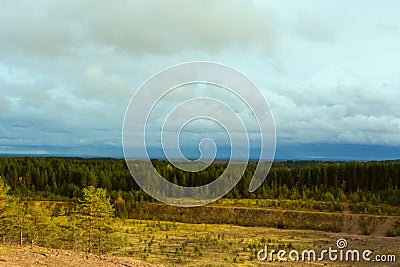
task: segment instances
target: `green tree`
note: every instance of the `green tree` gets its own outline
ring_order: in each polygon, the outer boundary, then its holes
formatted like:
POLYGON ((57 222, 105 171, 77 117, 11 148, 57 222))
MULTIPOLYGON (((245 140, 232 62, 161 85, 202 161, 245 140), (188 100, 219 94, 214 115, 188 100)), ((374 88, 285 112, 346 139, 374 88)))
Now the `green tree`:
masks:
POLYGON ((9 188, 5 183, 1 176, 0 177, 0 234, 3 238, 3 242, 5 240, 7 232, 6 225, 7 225, 6 220, 8 217, 8 212, 9 214, 8 207, 9 209, 10 196, 7 195, 9 188))
POLYGON ((111 223, 114 213, 113 207, 110 203, 110 199, 107 193, 106 189, 90 186, 83 189, 83 198, 80 202, 77 208, 77 225, 80 232, 78 237, 80 242, 76 246, 82 250, 93 253, 104 253, 110 248, 112 239, 111 237, 112 231, 111 223))
POLYGON ((31 243, 31 246, 38 245, 46 247, 60 247, 57 243, 60 228, 53 222, 50 211, 44 207, 38 202, 30 202, 26 204, 26 213, 24 219, 23 229, 25 229, 26 235, 26 241, 31 243))
MULTIPOLYGON (((9 190, 9 186, 5 183, 2 177, 0 175, 0 235, 2 238, 3 244, 7 240, 17 240, 20 232, 21 232, 20 236, 23 236, 18 223, 23 215, 22 210, 22 206, 19 202, 17 198, 14 197, 7 194, 9 190)), ((22 237, 20 241, 22 244, 22 237)))

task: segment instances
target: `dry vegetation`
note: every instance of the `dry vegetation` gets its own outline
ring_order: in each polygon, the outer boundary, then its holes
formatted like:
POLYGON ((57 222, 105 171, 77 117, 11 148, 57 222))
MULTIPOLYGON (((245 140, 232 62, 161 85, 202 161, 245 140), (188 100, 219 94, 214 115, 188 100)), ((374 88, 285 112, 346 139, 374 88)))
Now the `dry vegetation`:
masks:
MULTIPOLYGON (((398 254, 400 243, 400 237, 369 236, 344 233, 330 233, 321 231, 305 230, 292 230, 261 227, 246 227, 222 224, 202 224, 178 223, 163 221, 141 220, 128 220, 116 224, 123 238, 124 246, 116 253, 120 255, 128 255, 134 258, 153 263, 161 263, 167 266, 266 266, 266 262, 257 261, 256 252, 267 244, 272 249, 283 249, 287 250, 296 249, 301 251, 305 249, 312 249, 319 251, 326 249, 330 246, 336 247, 337 238, 346 238, 350 248, 363 250, 370 249, 379 254, 398 254)), ((306 263, 302 262, 300 266, 318 266, 322 263, 306 263)), ((280 266, 284 263, 270 262, 267 265, 280 266)), ((397 266, 399 265, 379 264, 379 266, 397 266)), ((330 266, 335 266, 332 262, 324 262, 330 266)), ((284 265, 292 266, 293 262, 284 265)), ((341 263, 336 266, 346 266, 341 263)))

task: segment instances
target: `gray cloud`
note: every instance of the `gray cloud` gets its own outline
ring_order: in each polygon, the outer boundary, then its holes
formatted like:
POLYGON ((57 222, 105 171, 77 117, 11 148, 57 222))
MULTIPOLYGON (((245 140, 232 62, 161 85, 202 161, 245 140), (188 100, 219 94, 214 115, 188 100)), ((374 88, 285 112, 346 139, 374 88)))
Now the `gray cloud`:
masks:
MULTIPOLYGON (((100 144, 119 146, 124 112, 132 93, 151 75, 170 65, 193 60, 207 60, 221 62, 241 70, 259 85, 270 103, 276 121, 278 141, 289 143, 351 143, 400 145, 400 106, 397 102, 400 97, 400 73, 396 59, 400 57, 398 1, 387 1, 384 5, 377 1, 364 2, 326 1, 322 4, 307 0, 297 1, 167 1, 50 1, 4 1, 0 7, 2 22, 0 26, 0 152, 15 145, 66 146, 100 144)), ((168 110, 168 105, 176 106, 177 102, 196 94, 186 91, 161 102, 160 110, 168 110)), ((237 103, 231 102, 246 121, 250 118, 237 103)), ((231 101, 226 95, 216 93, 211 96, 231 101)), ((209 107, 218 113, 218 107, 209 107)))
POLYGON ((6 25, 0 28, 0 39, 5 41, 0 44, 2 53, 19 53, 29 57, 36 55, 52 57, 79 56, 83 53, 89 53, 92 48, 119 53, 128 53, 134 55, 176 53, 188 49, 196 49, 201 51, 212 52, 224 50, 228 46, 234 46, 244 48, 250 43, 256 42, 263 49, 271 49, 274 44, 274 33, 270 16, 250 3, 242 1, 191 1, 176 0, 168 2, 158 1, 119 1, 111 3, 107 1, 70 1, 34 2, 24 1, 19 4, 11 1, 0 9, 0 13, 6 25))
POLYGON ((273 34, 269 16, 247 2, 217 1, 190 1, 177 0, 168 2, 160 1, 122 1, 116 2, 111 5, 106 1, 86 2, 87 8, 92 11, 84 18, 80 18, 86 26, 83 30, 84 34, 117 52, 121 50, 138 55, 145 53, 175 53, 187 49, 197 49, 203 51, 218 51, 231 45, 246 46, 248 42, 256 41, 264 47, 272 46, 273 34), (96 8, 92 9, 95 3, 96 8), (251 18, 251 20, 241 18, 251 18))
POLYGON ((75 39, 74 28, 69 24, 73 21, 60 21, 56 14, 57 9, 56 2, 40 1, 33 2, 27 1, 5 1, 0 8, 0 13, 4 22, 0 30, 0 40, 1 38, 0 48, 1 54, 6 54, 10 52, 17 54, 22 54, 27 57, 36 56, 47 56, 56 57, 65 54, 68 49, 72 46, 75 39))

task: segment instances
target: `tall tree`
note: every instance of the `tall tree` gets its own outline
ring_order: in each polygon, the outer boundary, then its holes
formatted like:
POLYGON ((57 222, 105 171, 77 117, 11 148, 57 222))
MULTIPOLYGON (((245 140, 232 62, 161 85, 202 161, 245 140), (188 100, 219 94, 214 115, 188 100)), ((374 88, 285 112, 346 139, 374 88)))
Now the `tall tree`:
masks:
POLYGON ((81 231, 79 234, 80 244, 78 245, 81 250, 96 253, 105 253, 110 247, 112 239, 110 235, 112 231, 111 223, 114 213, 113 207, 110 203, 110 199, 107 193, 106 189, 90 186, 83 189, 83 198, 80 202, 77 208, 77 220, 78 227, 81 231))
POLYGON ((22 231, 20 231, 19 223, 23 215, 22 209, 22 205, 16 197, 8 195, 9 186, 5 183, 3 178, 0 175, 0 235, 4 243, 7 240, 17 240, 19 236, 20 242, 22 244, 22 231))
POLYGON ((59 227, 56 226, 52 220, 50 211, 43 206, 38 202, 30 202, 26 204, 26 215, 25 215, 23 228, 25 229, 26 235, 26 241, 30 242, 32 246, 37 245, 49 247, 53 247, 57 243, 59 227))

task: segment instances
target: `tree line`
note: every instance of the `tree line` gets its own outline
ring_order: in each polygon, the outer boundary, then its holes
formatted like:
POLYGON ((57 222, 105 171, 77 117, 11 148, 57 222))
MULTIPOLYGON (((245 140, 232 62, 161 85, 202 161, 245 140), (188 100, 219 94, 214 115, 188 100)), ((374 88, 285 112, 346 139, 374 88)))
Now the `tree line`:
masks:
MULTIPOLYGON (((375 204, 383 203, 395 206, 400 205, 400 161, 345 162, 294 161, 277 161, 273 166, 261 187, 251 193, 247 190, 257 163, 249 163, 242 179, 238 183, 225 197, 236 199, 246 198, 271 199, 296 199, 339 202, 347 199, 353 203, 371 201, 375 204)), ((153 201, 150 197, 140 189, 131 176, 124 160, 120 159, 41 158, 35 157, 1 157, 0 162, 0 174, 10 187, 10 193, 22 199, 45 199, 69 201, 76 201, 83 196, 83 189, 92 186, 96 188, 104 188, 109 195, 116 215, 123 218, 131 217, 132 213, 145 201, 153 201)), ((215 179, 225 170, 227 163, 218 161, 199 173, 183 172, 164 160, 152 160, 153 165, 161 175, 171 182, 184 186, 196 186, 205 184, 215 179)))

